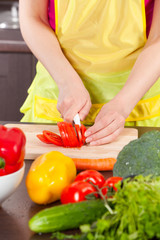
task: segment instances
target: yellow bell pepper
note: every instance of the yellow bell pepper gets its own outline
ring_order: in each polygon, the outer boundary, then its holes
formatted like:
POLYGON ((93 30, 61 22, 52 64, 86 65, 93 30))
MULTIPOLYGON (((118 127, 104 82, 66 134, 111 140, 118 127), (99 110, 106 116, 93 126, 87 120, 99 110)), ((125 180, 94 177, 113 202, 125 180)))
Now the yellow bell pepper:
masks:
POLYGON ((26 181, 26 185, 28 193, 32 201, 38 204, 47 204, 55 201, 60 199, 61 193, 64 188, 74 181, 74 180, 76 176, 76 168, 74 163, 72 159, 57 151, 52 151, 37 157, 39 158, 35 159, 31 166, 27 175, 26 181))

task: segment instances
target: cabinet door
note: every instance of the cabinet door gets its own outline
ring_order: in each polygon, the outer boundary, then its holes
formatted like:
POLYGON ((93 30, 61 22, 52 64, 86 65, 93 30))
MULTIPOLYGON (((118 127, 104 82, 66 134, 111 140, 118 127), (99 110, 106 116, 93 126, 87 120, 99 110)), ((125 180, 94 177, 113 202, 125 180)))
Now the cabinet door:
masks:
POLYGON ((35 73, 35 67, 36 61, 32 54, 30 53, 0 53, 0 121, 19 121, 22 117, 23 116, 20 112, 19 110, 25 100, 27 96, 27 91, 34 77, 35 73))

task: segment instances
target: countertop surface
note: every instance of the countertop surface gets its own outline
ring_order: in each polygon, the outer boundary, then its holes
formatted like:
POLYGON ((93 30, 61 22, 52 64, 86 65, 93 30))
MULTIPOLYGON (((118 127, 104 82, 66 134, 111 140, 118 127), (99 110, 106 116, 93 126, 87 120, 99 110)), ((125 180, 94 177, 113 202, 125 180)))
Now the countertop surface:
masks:
MULTIPOLYGON (((26 160, 25 163, 26 167, 25 168, 25 174, 23 180, 18 188, 15 193, 10 196, 5 202, 3 202, 0 208, 0 220, 1 226, 0 235, 0 239, 5 240, 39 240, 43 239, 45 240, 49 240, 51 235, 49 234, 43 234, 41 235, 35 234, 29 230, 28 223, 29 220, 34 214, 47 207, 50 207, 59 204, 60 202, 58 201, 55 203, 45 206, 41 206, 36 204, 31 201, 28 195, 25 184, 26 175, 27 175, 29 169, 32 162, 31 160, 26 160)), ((155 129, 160 130, 160 128, 152 128, 141 127, 137 128, 140 136, 145 132, 148 131, 153 130, 155 129)), ((111 176, 112 176, 112 172, 108 171, 110 172, 102 172, 104 175, 106 179, 111 176)), ((5 124, 5 122, 0 122, 0 124, 5 124)))

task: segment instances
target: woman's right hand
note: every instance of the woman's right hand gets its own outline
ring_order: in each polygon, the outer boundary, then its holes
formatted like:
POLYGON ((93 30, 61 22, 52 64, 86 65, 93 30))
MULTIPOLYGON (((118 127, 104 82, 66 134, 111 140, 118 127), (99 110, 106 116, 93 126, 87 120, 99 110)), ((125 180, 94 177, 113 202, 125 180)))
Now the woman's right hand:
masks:
POLYGON ((80 117, 82 121, 85 119, 89 112, 91 107, 91 103, 90 96, 78 74, 72 69, 74 71, 70 71, 70 75, 65 72, 65 79, 66 77, 68 78, 61 84, 59 84, 59 95, 57 107, 58 111, 60 112, 63 119, 68 122, 72 122, 74 117, 78 112, 80 117), (67 77, 66 75, 66 74, 69 76, 67 77))

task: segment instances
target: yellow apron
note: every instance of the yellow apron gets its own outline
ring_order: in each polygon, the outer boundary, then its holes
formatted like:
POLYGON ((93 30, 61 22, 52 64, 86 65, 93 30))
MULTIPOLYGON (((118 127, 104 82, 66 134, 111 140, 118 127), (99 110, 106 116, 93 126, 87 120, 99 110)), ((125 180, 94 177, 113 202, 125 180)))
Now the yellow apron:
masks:
MULTIPOLYGON (((124 85, 137 58, 144 46, 146 41, 146 30, 145 7, 144 0, 82 0, 55 0, 56 28, 55 32, 65 55, 79 75, 90 94, 92 105, 90 112, 84 122, 86 124, 93 124, 96 117, 102 106, 113 98, 121 89, 124 85)), ((21 121, 28 122, 45 122, 54 123, 62 120, 59 113, 56 108, 58 96, 58 88, 55 82, 40 62, 37 63, 37 73, 33 82, 28 92, 29 94, 25 102, 21 108, 21 112, 25 114, 21 121)), ((137 104, 129 116, 126 120, 126 125, 160 125, 160 91, 160 78, 137 104)))

